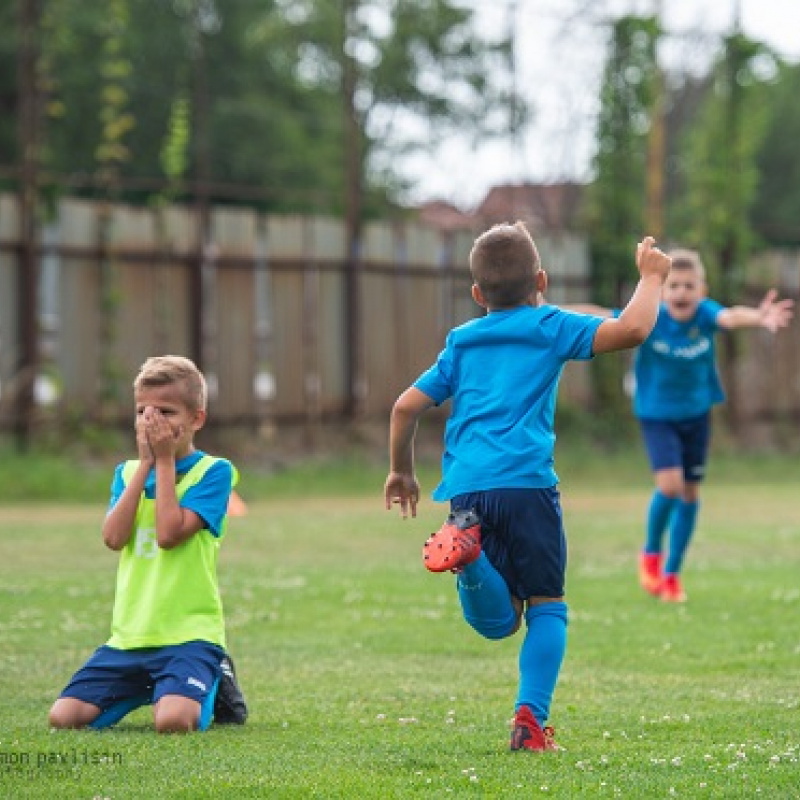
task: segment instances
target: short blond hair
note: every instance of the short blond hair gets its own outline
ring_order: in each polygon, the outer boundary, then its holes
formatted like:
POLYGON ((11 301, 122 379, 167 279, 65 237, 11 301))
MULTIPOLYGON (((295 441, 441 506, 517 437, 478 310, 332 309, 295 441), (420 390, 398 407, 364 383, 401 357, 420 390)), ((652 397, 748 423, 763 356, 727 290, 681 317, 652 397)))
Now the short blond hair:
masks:
POLYGON ((184 401, 186 405, 191 411, 206 410, 208 393, 206 381, 202 373, 191 359, 177 355, 165 355, 148 358, 142 365, 133 383, 134 392, 138 393, 141 389, 166 386, 176 384, 182 384, 184 401))
POLYGON ((540 260, 536 246, 524 223, 519 221, 514 224, 504 223, 493 226, 476 239, 469 256, 470 269, 473 281, 478 286, 489 305, 496 308, 508 308, 524 303, 536 289, 536 275, 540 269, 540 260))
POLYGON ((706 280, 706 273, 705 268, 698 252, 687 248, 679 248, 670 251, 668 254, 672 260, 671 270, 692 270, 702 280, 706 280))

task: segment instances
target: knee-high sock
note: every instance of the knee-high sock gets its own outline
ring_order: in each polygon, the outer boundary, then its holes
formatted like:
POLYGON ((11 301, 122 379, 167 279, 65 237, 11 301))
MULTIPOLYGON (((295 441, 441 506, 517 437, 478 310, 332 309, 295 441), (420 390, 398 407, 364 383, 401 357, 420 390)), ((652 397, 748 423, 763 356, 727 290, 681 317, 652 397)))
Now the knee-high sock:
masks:
POLYGON ((664 569, 664 573, 671 574, 680 572, 684 556, 687 550, 693 534, 700 503, 680 501, 677 506, 673 518, 669 540, 669 550, 664 569))
POLYGON ((644 549, 644 553, 658 553, 662 552, 663 537, 679 499, 675 497, 668 497, 656 489, 652 496, 648 512, 646 535, 644 549))
POLYGON ((457 577, 457 588, 464 618, 473 629, 483 636, 490 639, 500 639, 509 635, 516 628, 517 616, 507 584, 502 576, 494 567, 482 551, 478 559, 464 567, 457 577))
POLYGON ((528 706, 539 724, 543 726, 547 720, 553 695, 566 649, 567 632, 567 605, 562 602, 552 602, 530 607, 526 611, 527 632, 519 654, 519 684, 516 706, 517 710, 522 704, 528 706))

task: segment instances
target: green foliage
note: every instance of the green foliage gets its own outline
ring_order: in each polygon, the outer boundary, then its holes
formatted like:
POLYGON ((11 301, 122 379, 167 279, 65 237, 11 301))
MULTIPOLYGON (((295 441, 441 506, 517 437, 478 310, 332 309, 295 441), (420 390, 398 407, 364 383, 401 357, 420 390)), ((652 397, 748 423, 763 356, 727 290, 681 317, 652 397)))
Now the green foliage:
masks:
MULTIPOLYGON (((508 130, 504 115, 493 110, 508 107, 504 64, 508 54, 508 41, 488 42, 474 26, 474 12, 448 0, 404 0, 393 4, 367 0, 352 5, 315 0, 305 3, 184 0, 118 0, 99 4, 73 0, 43 0, 40 35, 43 83, 49 116, 45 132, 48 170, 74 179, 71 190, 93 191, 88 177, 95 175, 98 163, 143 188, 126 187, 127 200, 143 201, 159 191, 158 181, 167 156, 167 175, 210 182, 212 198, 230 202, 234 186, 256 189, 266 209, 341 211, 346 178, 343 73, 346 56, 356 67, 356 106, 368 214, 384 209, 402 188, 392 156, 410 147, 428 147, 428 136, 467 128, 477 135, 508 130), (398 138, 398 115, 428 120, 434 130, 415 140, 398 138), (191 141, 182 141, 186 164, 177 163, 176 114, 190 113, 191 141), (166 154, 164 140, 173 142, 166 154)), ((0 63, 11 68, 0 72, 0 90, 15 73, 16 19, 7 3, 0 12, 0 63)), ((5 118, 0 117, 0 164, 16 162, 13 102, 5 118)), ((11 83, 5 96, 14 97, 11 83)))
POLYGON ((570 643, 551 713, 562 752, 540 755, 507 752, 521 635, 491 643, 474 634, 461 619, 451 576, 426 574, 420 563, 421 542, 442 519, 443 508, 424 500, 418 519, 402 521, 383 510, 378 486, 361 498, 319 497, 307 491, 303 501, 251 495, 248 516, 232 520, 219 564, 231 648, 251 711, 247 725, 184 737, 153 734, 149 709, 138 710, 110 732, 48 732, 46 710, 70 675, 108 635, 116 557, 99 542, 103 506, 0 506, 0 629, 4 644, 0 661, 8 691, 1 693, 3 794, 8 797, 311 798, 547 797, 568 800, 579 797, 795 797, 800 743, 797 730, 798 684, 796 491, 793 475, 739 462, 737 476, 723 479, 712 469, 696 538, 686 567, 687 606, 665 606, 639 592, 633 571, 650 487, 645 475, 614 474, 617 463, 583 460, 581 474, 565 475, 564 505, 569 544, 570 643))
POLYGON ((0 162, 16 163, 21 155, 17 140, 18 132, 16 125, 17 110, 15 105, 18 69, 17 38, 9 33, 15 30, 18 20, 17 3, 0 3, 0 32, 5 31, 6 35, 0 34, 0 162))
POLYGON ((187 168, 190 139, 190 125, 191 105, 189 99, 185 95, 180 95, 173 100, 167 132, 161 153, 161 166, 169 181, 173 183, 184 177, 187 168))
POLYGON ((739 302, 747 257, 755 240, 750 218, 759 179, 757 155, 764 139, 770 108, 764 99, 768 85, 762 77, 766 52, 763 46, 741 35, 734 35, 727 38, 722 52, 715 66, 713 87, 696 122, 688 132, 685 153, 685 178, 687 189, 680 201, 679 239, 702 252, 712 292, 724 304, 739 302))
MULTIPOLYGON (((647 144, 657 76, 656 43, 659 32, 657 19, 650 17, 624 16, 614 23, 601 91, 601 102, 595 163, 596 178, 589 191, 589 230, 591 238, 592 277, 591 284, 593 302, 609 307, 618 307, 623 303, 626 285, 636 276, 633 271, 635 246, 644 233, 647 144)), ((627 402, 622 393, 623 360, 604 357, 593 362, 592 369, 597 406, 612 419, 620 419, 627 411, 627 402)))
POLYGON ((757 169, 760 177, 751 213, 752 224, 762 239, 774 245, 796 247, 800 245, 800 193, 797 189, 800 184, 800 160, 795 144, 800 138, 800 116, 796 99, 800 94, 800 64, 788 65, 782 64, 774 85, 761 87, 760 102, 770 108, 770 120, 756 158, 757 169))
POLYGON ((614 306, 620 304, 622 285, 631 278, 632 249, 643 233, 646 168, 646 149, 656 72, 655 48, 658 31, 656 19, 627 16, 616 21, 602 86, 596 161, 596 179, 590 190, 593 273, 593 297, 599 304, 614 306))

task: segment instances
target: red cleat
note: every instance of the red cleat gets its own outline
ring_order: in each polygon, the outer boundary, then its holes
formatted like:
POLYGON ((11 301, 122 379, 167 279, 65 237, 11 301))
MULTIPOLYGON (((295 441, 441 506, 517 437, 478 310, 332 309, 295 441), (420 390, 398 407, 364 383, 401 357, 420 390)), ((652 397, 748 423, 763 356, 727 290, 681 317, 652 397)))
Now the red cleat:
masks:
POLYGON ((641 552, 639 555, 639 581, 641 586, 645 591, 654 596, 660 596, 662 587, 663 578, 661 570, 662 558, 662 553, 649 553, 641 552))
POLYGON ((687 596, 683 588, 678 574, 666 574, 661 587, 660 596, 662 601, 672 603, 683 603, 687 601, 687 596))
POLYGON ((450 513, 442 527, 428 538, 423 547, 423 560, 426 568, 432 572, 459 571, 466 565, 476 560, 481 553, 480 520, 473 510, 460 510, 450 513))
POLYGON ((549 726, 542 728, 537 721, 528 707, 523 705, 517 710, 514 720, 514 728, 511 736, 510 747, 511 751, 526 750, 538 752, 557 750, 561 749, 554 740, 554 729, 549 726))

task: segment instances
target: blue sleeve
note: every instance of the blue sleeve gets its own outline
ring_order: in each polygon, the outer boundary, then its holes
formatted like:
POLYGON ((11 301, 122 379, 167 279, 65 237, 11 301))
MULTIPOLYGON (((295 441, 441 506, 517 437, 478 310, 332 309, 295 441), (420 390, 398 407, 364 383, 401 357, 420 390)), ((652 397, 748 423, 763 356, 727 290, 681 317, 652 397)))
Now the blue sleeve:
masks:
POLYGON ((234 473, 232 464, 224 459, 219 459, 207 471, 199 482, 187 490, 180 502, 181 507, 194 511, 202 518, 210 532, 215 536, 220 535, 234 481, 234 473))
POLYGON ((716 301, 711 299, 705 299, 699 304, 697 314, 698 324, 706 330, 713 332, 718 330, 717 318, 721 312, 725 310, 725 307, 716 301))
POLYGON ((431 398, 439 406, 452 395, 452 357, 448 342, 438 357, 436 363, 420 375, 413 386, 431 398))
POLYGON ((593 354, 592 347, 597 330, 605 318, 569 311, 558 310, 552 319, 556 324, 556 334, 553 340, 555 346, 561 358, 565 360, 587 360, 592 358, 593 354))
POLYGON ((122 476, 124 466, 124 462, 117 465, 112 480, 110 492, 110 499, 107 509, 107 513, 111 511, 116 504, 125 488, 122 476))

